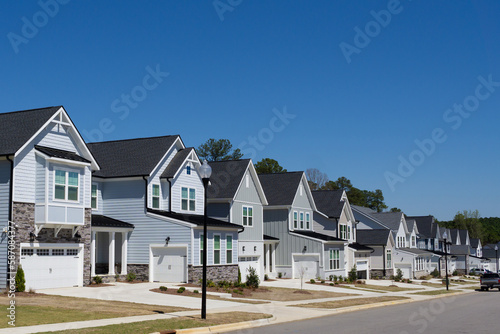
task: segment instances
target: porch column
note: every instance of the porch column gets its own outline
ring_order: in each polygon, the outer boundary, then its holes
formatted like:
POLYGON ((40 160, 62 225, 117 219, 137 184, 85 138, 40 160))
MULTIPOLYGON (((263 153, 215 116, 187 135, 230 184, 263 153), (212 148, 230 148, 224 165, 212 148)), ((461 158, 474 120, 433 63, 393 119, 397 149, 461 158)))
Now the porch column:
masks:
POLYGON ((108 271, 108 275, 115 275, 115 232, 110 232, 109 235, 109 256, 108 265, 109 269, 108 271))
POLYGON ((127 273, 127 255, 128 239, 127 241, 128 232, 122 232, 122 245, 121 256, 122 254, 121 263, 121 275, 126 275, 127 273))
POLYGON ((91 235, 91 277, 95 276, 96 255, 96 232, 92 230, 91 235))

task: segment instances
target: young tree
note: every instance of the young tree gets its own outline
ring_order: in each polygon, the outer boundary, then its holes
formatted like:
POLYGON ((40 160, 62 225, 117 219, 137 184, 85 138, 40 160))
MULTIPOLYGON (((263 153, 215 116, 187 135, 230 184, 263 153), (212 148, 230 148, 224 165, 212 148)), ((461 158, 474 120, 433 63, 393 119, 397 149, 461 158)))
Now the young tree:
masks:
POLYGON ((279 165, 278 161, 275 160, 270 158, 265 158, 255 164, 255 168, 257 172, 257 173, 261 174, 270 173, 280 173, 287 172, 287 170, 283 168, 283 167, 279 165))
POLYGON ((306 176, 312 191, 313 190, 322 189, 322 188, 328 180, 328 178, 327 174, 323 173, 317 169, 315 168, 310 168, 306 170, 306 176))
POLYGON ((196 149, 197 153, 201 160, 214 161, 238 160, 244 156, 238 148, 232 151, 232 146, 231 142, 227 139, 215 139, 211 138, 201 145, 196 149))

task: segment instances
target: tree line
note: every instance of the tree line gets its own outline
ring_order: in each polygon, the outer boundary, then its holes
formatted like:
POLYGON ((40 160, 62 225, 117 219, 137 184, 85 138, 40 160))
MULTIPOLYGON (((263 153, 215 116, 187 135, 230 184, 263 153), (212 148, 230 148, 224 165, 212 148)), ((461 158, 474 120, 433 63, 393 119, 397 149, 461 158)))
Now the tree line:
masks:
POLYGON ((439 222, 439 225, 447 228, 458 229, 467 229, 470 237, 480 239, 483 245, 500 241, 500 217, 491 217, 487 218, 481 217, 478 210, 463 210, 455 215, 453 220, 449 221, 443 221, 439 222))

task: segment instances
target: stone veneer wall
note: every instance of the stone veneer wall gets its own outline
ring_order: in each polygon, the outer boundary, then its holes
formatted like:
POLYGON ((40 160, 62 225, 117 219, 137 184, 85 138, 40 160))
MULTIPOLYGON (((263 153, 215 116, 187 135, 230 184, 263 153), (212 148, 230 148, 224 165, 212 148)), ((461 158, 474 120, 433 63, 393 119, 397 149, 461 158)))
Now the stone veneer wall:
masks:
MULTIPOLYGON (((383 273, 383 269, 371 269, 370 272, 370 278, 374 278, 377 277, 382 278, 384 277, 383 273)), ((388 278, 393 275, 393 269, 386 269, 386 277, 388 278)))
MULTIPOLYGON (((91 209, 85 209, 84 226, 78 231, 82 238, 78 239, 72 237, 72 229, 62 229, 55 238, 53 228, 43 228, 39 233, 36 242, 41 243, 73 243, 77 244, 84 243, 83 253, 84 257, 83 280, 84 285, 90 284, 91 280, 91 272, 90 268, 91 264, 90 258, 91 236, 91 209)), ((34 231, 35 205, 32 203, 13 202, 13 209, 12 220, 17 226, 15 238, 15 252, 16 256, 15 263, 16 269, 19 264, 20 258, 20 243, 30 243, 30 231, 34 231)))
MULTIPOLYGON (((238 280, 238 267, 237 263, 232 265, 220 265, 216 266, 212 265, 207 266, 207 280, 212 280, 213 282, 217 282, 225 280, 234 282, 238 280)), ((203 266, 196 266, 188 265, 188 283, 198 283, 201 278, 202 280, 203 270, 203 266)))
POLYGON ((133 273, 136 275, 136 279, 138 280, 145 281, 149 281, 149 265, 147 264, 127 264, 127 274, 129 273, 133 273))

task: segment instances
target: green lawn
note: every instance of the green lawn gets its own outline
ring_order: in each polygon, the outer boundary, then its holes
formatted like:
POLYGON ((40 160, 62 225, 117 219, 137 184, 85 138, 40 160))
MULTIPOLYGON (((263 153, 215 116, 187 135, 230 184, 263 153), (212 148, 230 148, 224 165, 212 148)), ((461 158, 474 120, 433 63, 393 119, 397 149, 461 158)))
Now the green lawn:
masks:
MULTIPOLYGON (((421 289, 420 287, 416 286, 415 288, 411 288, 395 286, 384 286, 365 284, 356 284, 354 288, 358 289, 375 290, 387 292, 393 292, 406 291, 417 290, 421 289)), ((339 285, 337 287, 351 288, 349 286, 345 286, 339 285)))
POLYGON ((411 294, 420 295, 438 295, 452 293, 461 291, 459 290, 449 290, 443 289, 441 290, 432 290, 422 291, 413 293, 411 294))
POLYGON ((395 296, 381 296, 383 297, 378 297, 356 298, 343 300, 323 302, 317 303, 311 303, 305 304, 293 305, 293 307, 318 308, 322 308, 333 309, 353 306, 357 306, 378 303, 393 301, 411 299, 407 297, 395 296))

